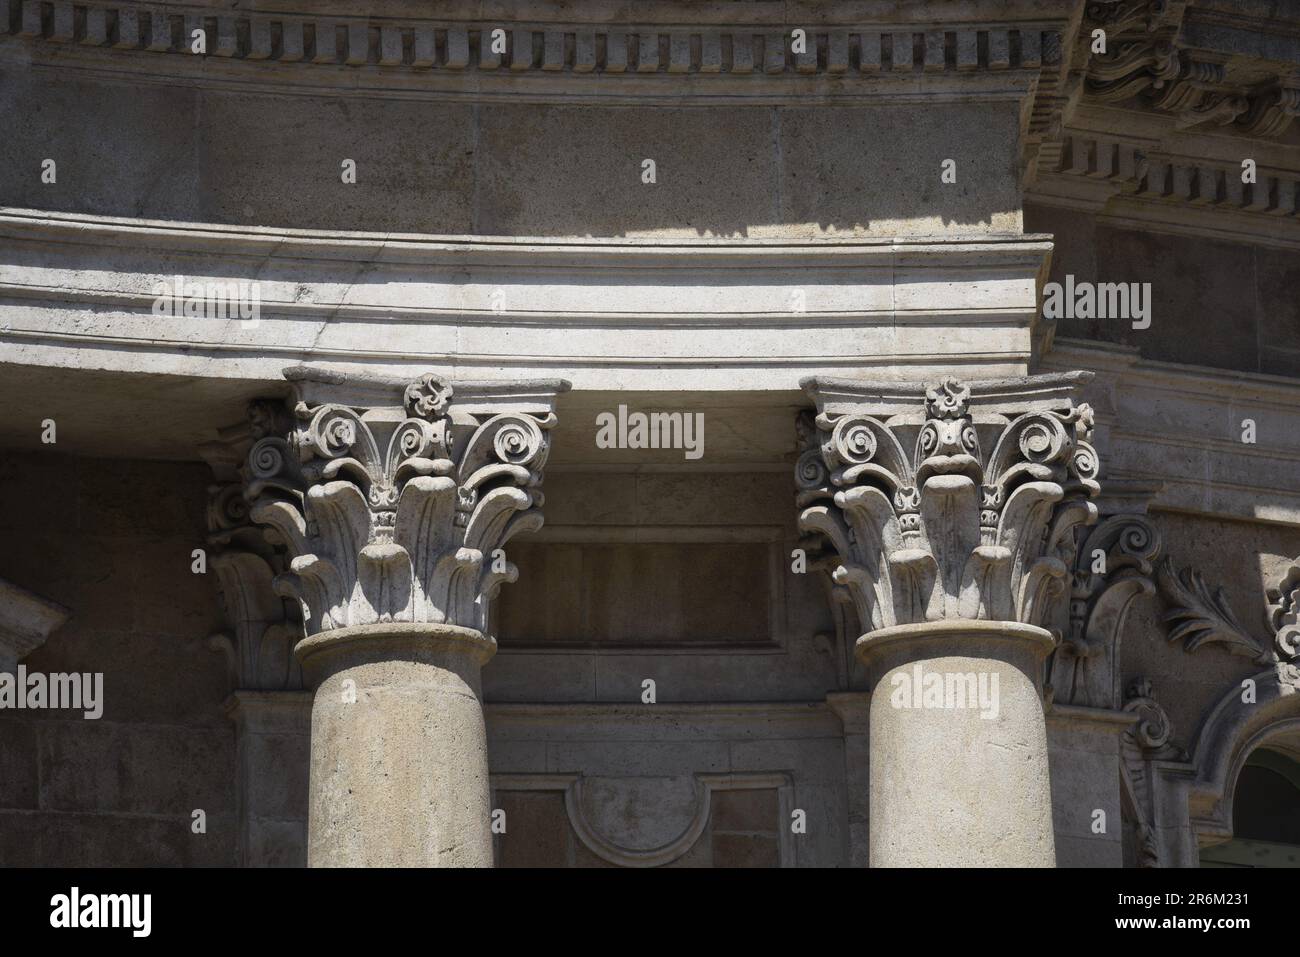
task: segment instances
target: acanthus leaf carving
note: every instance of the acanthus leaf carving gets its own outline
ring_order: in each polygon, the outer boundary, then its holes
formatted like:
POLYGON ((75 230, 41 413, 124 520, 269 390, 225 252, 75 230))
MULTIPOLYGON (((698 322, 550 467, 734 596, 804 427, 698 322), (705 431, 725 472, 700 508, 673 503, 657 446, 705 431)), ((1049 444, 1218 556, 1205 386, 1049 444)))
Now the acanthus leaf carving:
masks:
MULTIPOLYGON (((295 424, 286 435, 265 438, 251 450, 245 472, 251 515, 292 557, 276 587, 302 602, 308 635, 340 628, 391 622, 453 624, 487 632, 489 605, 502 583, 516 579, 518 570, 504 558, 503 546, 516 534, 542 526, 542 477, 555 418, 550 403, 565 383, 555 383, 550 396, 523 402, 461 401, 453 384, 431 372, 404 386, 398 399, 319 402, 300 396, 294 408, 295 424)), ((295 381, 310 382, 310 374, 297 372, 295 381)))
POLYGON ((1166 558, 1157 569, 1157 582, 1161 596, 1169 608, 1164 620, 1171 626, 1168 638, 1172 642, 1183 641, 1185 650, 1190 653, 1207 644, 1220 644, 1231 654, 1248 657, 1260 664, 1270 663, 1274 657, 1238 620, 1228 603, 1222 588, 1211 589, 1199 572, 1189 568, 1177 572, 1170 558, 1166 558))
POLYGON ((257 399, 249 404, 246 423, 222 431, 222 438, 199 449, 213 471, 217 481, 209 487, 207 544, 230 630, 210 637, 208 646, 225 654, 234 684, 239 690, 294 691, 303 689, 303 676, 292 650, 302 636, 302 625, 296 603, 276 591, 275 580, 286 569, 286 555, 269 542, 254 520, 241 480, 241 463, 275 431, 289 420, 277 403, 257 399))
POLYGON ((1003 414, 994 407, 972 412, 972 388, 950 378, 916 391, 916 414, 883 416, 868 403, 802 416, 798 427, 803 447, 796 466, 800 530, 819 541, 815 557, 834 556, 832 579, 851 599, 862 627, 870 630, 939 619, 1011 620, 1041 626, 1061 636, 1068 627, 1068 571, 1075 561, 1077 529, 1096 520, 1097 456, 1087 441, 1092 429, 1092 409, 1063 398, 1035 404, 1013 401, 1015 411, 1003 414), (983 454, 985 437, 991 441, 991 452, 983 454))

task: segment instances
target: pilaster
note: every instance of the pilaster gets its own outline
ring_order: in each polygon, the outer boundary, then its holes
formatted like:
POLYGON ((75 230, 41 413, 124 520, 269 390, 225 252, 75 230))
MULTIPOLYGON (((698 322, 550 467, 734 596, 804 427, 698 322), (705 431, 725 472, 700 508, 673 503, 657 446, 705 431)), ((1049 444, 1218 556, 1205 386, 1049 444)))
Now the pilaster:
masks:
POLYGON ((840 719, 844 735, 845 772, 849 821, 849 862, 851 867, 867 867, 869 860, 869 833, 870 809, 868 800, 870 760, 869 718, 871 695, 864 692, 841 692, 827 695, 826 703, 840 719))
POLYGON ((306 865, 307 793, 311 696, 304 688, 302 670, 292 651, 304 635, 299 603, 276 593, 274 579, 286 570, 286 556, 267 541, 262 529, 251 521, 242 486, 242 464, 253 444, 288 422, 288 414, 276 404, 258 400, 250 404, 246 421, 221 430, 220 438, 198 449, 213 471, 214 482, 209 488, 207 545, 230 631, 212 635, 208 645, 226 656, 234 690, 224 706, 235 726, 237 762, 238 852, 242 867, 306 865))

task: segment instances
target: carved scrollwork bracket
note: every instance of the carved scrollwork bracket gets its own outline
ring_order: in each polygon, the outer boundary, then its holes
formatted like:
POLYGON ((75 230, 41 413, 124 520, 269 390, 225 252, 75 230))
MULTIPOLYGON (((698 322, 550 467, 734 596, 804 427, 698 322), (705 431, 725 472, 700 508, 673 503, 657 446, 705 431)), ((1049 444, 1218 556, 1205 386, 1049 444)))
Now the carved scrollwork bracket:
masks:
POLYGON ((1097 26, 1116 33, 1127 31, 1154 31, 1169 13, 1171 4, 1168 0, 1089 0, 1085 10, 1085 17, 1089 26, 1097 26))
POLYGON ((1084 29, 1080 31, 1081 42, 1091 42, 1092 30, 1103 29, 1106 37, 1105 52, 1088 50, 1085 89, 1091 97, 1104 102, 1117 102, 1140 96, 1155 111, 1173 115, 1178 129, 1208 125, 1227 126, 1244 136, 1272 138, 1281 137, 1300 113, 1300 91, 1289 76, 1278 73, 1244 87, 1230 81, 1227 68, 1228 55, 1220 50, 1184 49, 1183 15, 1187 5, 1185 0, 1092 0, 1085 8, 1084 29))
POLYGON ((1137 862, 1139 867, 1151 868, 1160 866, 1160 846, 1154 826, 1154 800, 1152 763, 1158 761, 1186 761, 1188 756, 1185 750, 1174 741, 1174 728, 1167 712, 1156 699, 1152 682, 1143 676, 1132 681, 1126 693, 1122 710, 1136 715, 1137 720, 1124 734, 1121 742, 1122 776, 1125 792, 1127 816, 1135 826, 1137 842, 1137 862))
POLYGON ((1300 557, 1287 567, 1279 584, 1268 590, 1267 597, 1270 604, 1269 621, 1274 633, 1274 650, 1281 661, 1294 661, 1300 657, 1300 557))
POLYGON ((1120 682, 1121 669, 1120 644, 1127 616, 1135 599, 1155 594, 1154 564, 1162 549, 1159 532, 1145 515, 1119 514, 1106 517, 1083 535, 1073 570, 1068 634, 1051 659, 1049 683, 1056 701, 1067 704, 1116 709, 1121 705, 1120 682))

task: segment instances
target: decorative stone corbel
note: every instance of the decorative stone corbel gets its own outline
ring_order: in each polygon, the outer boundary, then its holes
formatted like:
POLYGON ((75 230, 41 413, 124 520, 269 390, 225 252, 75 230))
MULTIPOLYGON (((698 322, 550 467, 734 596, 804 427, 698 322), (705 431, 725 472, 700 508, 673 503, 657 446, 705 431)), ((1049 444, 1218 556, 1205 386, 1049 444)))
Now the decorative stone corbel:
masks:
POLYGON ((275 578, 276 589, 301 604, 306 636, 294 650, 315 693, 312 717, 308 857, 310 865, 490 866, 492 862, 486 747, 479 670, 496 649, 489 625, 489 605, 501 585, 518 577, 502 548, 515 534, 542 526, 542 480, 557 396, 568 384, 558 380, 521 383, 453 383, 431 373, 411 382, 297 368, 284 372, 294 389, 289 427, 261 437, 250 448, 244 474, 250 517, 289 555, 287 569, 275 578))
POLYGON ((1171 36, 1143 36, 1125 41, 1112 40, 1113 52, 1106 55, 1093 57, 1089 64, 1085 89, 1088 94, 1103 102, 1119 102, 1150 90, 1162 91, 1180 76, 1181 68, 1177 49, 1171 36))
POLYGON ((1177 72, 1171 77, 1163 77, 1145 92, 1153 107, 1162 112, 1176 114, 1176 127, 1185 129, 1211 122, 1220 125, 1227 125, 1248 110, 1249 104, 1245 97, 1226 92, 1223 87, 1226 71, 1223 62, 1195 58, 1181 51, 1177 59, 1177 72))
POLYGON ((1154 779, 1151 764, 1156 761, 1187 761, 1187 752, 1173 741, 1173 725, 1166 711, 1154 697, 1154 687, 1149 679, 1140 676, 1129 685, 1123 708, 1137 717, 1136 722, 1123 734, 1121 746, 1121 775, 1126 805, 1136 830, 1137 844, 1137 862, 1139 867, 1152 868, 1161 866, 1160 842, 1156 833, 1154 779))
POLYGON ((1129 30, 1154 31, 1169 12, 1170 0, 1090 0, 1085 9, 1085 19, 1089 27, 1100 27, 1115 35, 1129 30))
POLYGON ((1300 114, 1300 88, 1273 83, 1255 92, 1250 98, 1250 109, 1237 119, 1237 130, 1246 135, 1273 139, 1283 134, 1300 114))
POLYGON ((1069 629, 1049 662, 1049 684, 1056 703, 1099 708, 1119 708, 1122 703, 1120 642, 1128 612, 1136 598, 1154 595, 1153 565, 1161 550, 1161 536, 1144 515, 1118 514, 1105 518, 1083 536, 1073 567, 1069 629))
POLYGON ((1254 137, 1277 138, 1286 132, 1300 112, 1300 91, 1286 75, 1274 75, 1250 89, 1243 89, 1228 80, 1225 54, 1180 49, 1181 26, 1186 0, 1095 0, 1087 5, 1079 43, 1088 44, 1094 27, 1106 31, 1107 53, 1085 55, 1087 94, 1103 102, 1119 102, 1141 95, 1154 110, 1174 115, 1177 128, 1187 129, 1208 124, 1231 127, 1233 132, 1254 137))

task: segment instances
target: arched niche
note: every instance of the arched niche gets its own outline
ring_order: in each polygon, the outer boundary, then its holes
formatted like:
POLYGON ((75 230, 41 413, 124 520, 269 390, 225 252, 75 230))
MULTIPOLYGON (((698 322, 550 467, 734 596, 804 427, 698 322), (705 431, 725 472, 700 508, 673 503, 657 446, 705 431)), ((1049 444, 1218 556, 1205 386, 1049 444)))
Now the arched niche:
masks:
POLYGON ((1264 868, 1300 867, 1300 732, 1275 737, 1249 754, 1238 776, 1231 795, 1233 838, 1202 849, 1199 860, 1202 867, 1241 867, 1264 868))
MULTIPOLYGON (((1248 863, 1244 842, 1252 839, 1236 835, 1235 824, 1239 818, 1235 803, 1244 785, 1249 796, 1260 784, 1259 769, 1296 788, 1296 796, 1300 800, 1300 670, 1294 665, 1280 664, 1234 688, 1221 699, 1205 720, 1193 750, 1194 778, 1186 792, 1188 818, 1197 849, 1196 860, 1207 865, 1242 866, 1278 866, 1290 855, 1300 859, 1300 845, 1293 856, 1280 847, 1259 856, 1255 864, 1248 863)), ((1299 860, 1289 866, 1300 866, 1299 860)))

